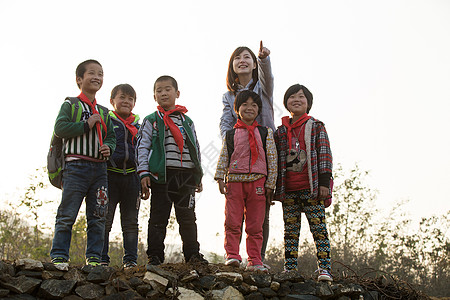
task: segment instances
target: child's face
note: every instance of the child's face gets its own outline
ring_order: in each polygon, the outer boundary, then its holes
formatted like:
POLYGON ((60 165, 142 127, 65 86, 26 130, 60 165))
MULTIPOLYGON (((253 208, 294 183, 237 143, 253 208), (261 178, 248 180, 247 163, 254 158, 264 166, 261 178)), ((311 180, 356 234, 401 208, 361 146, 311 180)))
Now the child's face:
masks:
POLYGON ((130 95, 124 93, 123 91, 119 90, 116 95, 113 99, 110 99, 110 102, 113 107, 115 111, 121 118, 126 119, 131 113, 135 105, 135 98, 130 95))
POLYGON ((248 50, 244 50, 239 54, 234 57, 233 64, 233 71, 238 75, 251 74, 256 67, 256 63, 253 59, 249 51, 248 50))
POLYGON ((180 93, 179 91, 175 90, 170 80, 164 80, 156 83, 155 86, 154 94, 154 98, 159 105, 166 111, 171 110, 175 108, 175 102, 178 97, 179 97, 180 93))
POLYGON ((287 108, 291 114, 292 115, 300 116, 306 113, 308 105, 307 99, 305 95, 304 94, 303 90, 299 90, 298 92, 293 94, 288 98, 287 103, 287 108))
POLYGON ((251 97, 246 101, 247 102, 242 103, 238 110, 238 113, 241 120, 248 125, 252 125, 254 121, 258 115, 259 108, 257 104, 258 103, 255 103, 251 97))
POLYGON ((103 70, 101 66, 95 63, 91 63, 86 66, 86 70, 83 76, 84 77, 77 77, 76 79, 77 83, 80 87, 80 91, 87 93, 93 93, 95 94, 101 87, 103 83, 103 70))

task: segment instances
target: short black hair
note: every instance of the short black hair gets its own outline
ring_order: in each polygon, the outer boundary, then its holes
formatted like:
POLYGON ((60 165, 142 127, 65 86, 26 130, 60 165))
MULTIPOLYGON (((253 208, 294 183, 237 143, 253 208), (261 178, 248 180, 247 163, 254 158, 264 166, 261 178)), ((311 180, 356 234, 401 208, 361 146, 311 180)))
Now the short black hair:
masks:
POLYGON ((304 94, 307 99, 308 106, 307 107, 306 113, 309 113, 313 103, 313 96, 311 92, 304 86, 299 84, 294 84, 296 85, 293 85, 286 90, 284 97, 284 102, 283 102, 286 109, 289 111, 289 109, 287 107, 287 101, 291 95, 292 95, 302 90, 304 94))
POLYGON ((153 91, 155 91, 156 87, 156 83, 167 80, 171 81, 172 85, 175 89, 177 92, 178 90, 178 85, 176 80, 172 77, 168 75, 163 75, 156 79, 155 84, 154 82, 154 87, 153 91))
POLYGON ((239 110, 240 106, 244 103, 250 98, 258 105, 258 115, 261 113, 262 109, 262 101, 259 95, 256 93, 250 90, 243 90, 237 94, 234 103, 234 110, 238 116, 239 119, 239 110))
MULTIPOLYGON (((81 77, 79 78, 83 78, 86 71, 86 66, 92 63, 98 64, 101 68, 102 66, 98 61, 93 59, 89 59, 89 60, 84 61, 77 66, 76 71, 76 78, 81 77)), ((80 85, 77 83, 78 88, 80 88, 80 85)))
POLYGON ((126 95, 128 95, 134 98, 134 99, 136 103, 136 93, 134 89, 131 85, 127 84, 120 84, 116 86, 115 86, 111 92, 111 99, 114 99, 119 91, 123 92, 126 95))

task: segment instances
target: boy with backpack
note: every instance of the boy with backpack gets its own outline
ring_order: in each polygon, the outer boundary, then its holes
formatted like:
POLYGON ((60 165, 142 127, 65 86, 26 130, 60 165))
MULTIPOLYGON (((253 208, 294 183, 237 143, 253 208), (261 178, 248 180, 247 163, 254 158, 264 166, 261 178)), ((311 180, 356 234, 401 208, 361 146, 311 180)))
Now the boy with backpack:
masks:
POLYGON ((116 145, 115 133, 107 109, 97 104, 95 96, 103 83, 103 69, 99 62, 94 60, 88 60, 79 64, 76 70, 76 82, 81 91, 77 102, 67 99, 62 105, 55 123, 54 134, 63 139, 65 167, 62 176, 62 199, 56 215, 55 231, 50 255, 53 263, 60 269, 68 268, 69 252, 72 227, 75 221, 83 199, 86 198, 87 237, 86 260, 87 264, 95 266, 100 264, 104 238, 105 218, 108 203, 106 161, 111 155, 115 149, 116 145))

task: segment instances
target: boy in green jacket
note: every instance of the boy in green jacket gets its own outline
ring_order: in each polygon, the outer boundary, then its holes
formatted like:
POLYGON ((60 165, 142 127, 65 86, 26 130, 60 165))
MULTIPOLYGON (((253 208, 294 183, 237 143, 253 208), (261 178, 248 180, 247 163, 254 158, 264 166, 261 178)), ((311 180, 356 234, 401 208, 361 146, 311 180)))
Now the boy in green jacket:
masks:
POLYGON ((65 168, 63 172, 62 187, 62 199, 57 212, 54 237, 50 254, 53 263, 60 269, 68 268, 69 252, 72 227, 75 221, 83 199, 86 198, 87 236, 86 263, 94 266, 99 265, 103 246, 105 225, 105 218, 108 202, 106 161, 111 155, 115 149, 116 143, 114 130, 106 108, 97 104, 95 97, 96 93, 101 87, 103 83, 103 69, 99 62, 94 60, 87 60, 78 65, 76 72, 76 82, 82 93, 77 97, 79 101, 73 104, 68 99, 63 103, 55 123, 54 131, 56 135, 62 138, 65 148, 65 168), (76 112, 76 116, 72 115, 76 112))
POLYGON ((176 80, 169 76, 160 76, 154 84, 154 98, 158 104, 157 111, 147 116, 144 120, 138 134, 137 145, 137 170, 141 179, 142 199, 149 199, 149 187, 152 191, 150 217, 148 227, 148 247, 147 252, 149 265, 158 265, 164 262, 164 241, 171 210, 173 203, 180 229, 180 233, 183 244, 184 261, 194 263, 208 263, 199 252, 199 244, 197 240, 197 229, 195 211, 195 192, 201 192, 202 188, 201 180, 202 174, 200 159, 200 151, 193 122, 186 114, 187 108, 174 104, 180 94, 176 80))

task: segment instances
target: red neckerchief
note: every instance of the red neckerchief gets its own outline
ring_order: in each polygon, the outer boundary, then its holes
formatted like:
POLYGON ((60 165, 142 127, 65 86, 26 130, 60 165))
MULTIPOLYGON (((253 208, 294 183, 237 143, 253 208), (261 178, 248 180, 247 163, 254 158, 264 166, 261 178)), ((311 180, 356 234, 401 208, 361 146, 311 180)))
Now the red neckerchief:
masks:
POLYGON ((132 142, 138 132, 138 129, 133 125, 132 124, 135 120, 135 115, 131 113, 130 114, 126 119, 121 118, 114 110, 113 112, 118 119, 123 123, 130 132, 132 135, 132 142))
MULTIPOLYGON (((96 104, 97 106, 96 98, 92 103, 82 92, 78 97, 79 99, 90 107, 93 114, 99 114, 99 113, 96 109, 96 104)), ((101 125, 98 122, 94 125, 96 125, 97 133, 99 138, 100 146, 104 145, 103 144, 103 141, 101 132, 101 128, 100 126, 103 126, 103 128, 107 133, 107 129, 106 124, 105 124, 103 119, 101 117, 101 125)))
POLYGON ((163 119, 166 129, 169 128, 180 151, 181 157, 181 163, 182 161, 183 148, 184 142, 183 137, 181 132, 177 125, 176 125, 170 117, 170 114, 177 112, 181 113, 182 115, 186 113, 187 111, 186 107, 178 105, 176 105, 174 109, 168 111, 164 110, 161 106, 157 106, 158 111, 162 114, 163 114, 163 119))
POLYGON ((249 136, 249 141, 251 153, 252 160, 251 161, 251 165, 252 167, 255 163, 258 157, 257 141, 254 133, 255 129, 259 125, 256 120, 254 121, 252 125, 248 125, 244 123, 241 119, 238 119, 236 125, 235 123, 234 128, 243 128, 247 129, 249 136))
POLYGON ((293 129, 302 126, 308 120, 311 118, 307 113, 304 113, 299 119, 292 124, 290 122, 291 118, 288 116, 283 117, 282 120, 282 125, 284 125, 287 129, 287 134, 289 146, 289 150, 291 150, 292 145, 291 141, 292 137, 292 133, 293 129))

